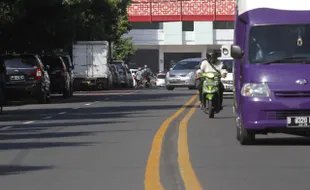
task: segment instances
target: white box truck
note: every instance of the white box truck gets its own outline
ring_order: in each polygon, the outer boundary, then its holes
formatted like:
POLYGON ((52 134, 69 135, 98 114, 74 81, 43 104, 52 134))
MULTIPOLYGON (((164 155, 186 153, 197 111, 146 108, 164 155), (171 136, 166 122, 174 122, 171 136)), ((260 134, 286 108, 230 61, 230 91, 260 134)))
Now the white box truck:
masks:
POLYGON ((108 65, 109 47, 109 43, 106 41, 77 41, 73 46, 73 62, 75 66, 74 73, 74 86, 76 90, 82 90, 91 88, 92 89, 110 89, 112 85, 112 75, 108 65))

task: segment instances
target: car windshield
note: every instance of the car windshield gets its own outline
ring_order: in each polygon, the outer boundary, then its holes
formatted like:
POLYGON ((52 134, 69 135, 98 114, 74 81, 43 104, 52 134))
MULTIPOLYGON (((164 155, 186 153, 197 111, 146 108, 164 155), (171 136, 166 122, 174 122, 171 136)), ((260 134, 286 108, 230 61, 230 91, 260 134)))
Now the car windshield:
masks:
POLYGON ((232 73, 233 60, 221 60, 223 63, 227 68, 228 73, 232 73))
POLYGON ((51 70, 60 69, 63 67, 61 60, 59 58, 55 57, 45 56, 47 57, 42 57, 42 61, 45 66, 48 65, 49 65, 51 70))
POLYGON ((197 65, 199 65, 200 62, 198 61, 181 61, 179 62, 174 66, 172 70, 193 70, 195 69, 197 65))
POLYGON ((36 58, 32 56, 22 56, 18 57, 10 56, 6 56, 4 59, 4 61, 6 68, 34 68, 38 63, 36 58))
POLYGON ((310 55, 310 34, 310 24, 295 24, 293 25, 276 25, 256 26, 252 26, 249 38, 250 39, 248 51, 249 53, 249 62, 258 64, 261 63, 298 63, 305 62, 309 63, 310 55))

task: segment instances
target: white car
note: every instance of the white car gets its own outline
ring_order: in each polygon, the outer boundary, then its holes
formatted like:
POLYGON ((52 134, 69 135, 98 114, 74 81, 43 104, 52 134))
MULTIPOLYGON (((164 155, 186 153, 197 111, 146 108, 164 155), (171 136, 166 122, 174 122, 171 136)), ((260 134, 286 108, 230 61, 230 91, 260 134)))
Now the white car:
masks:
POLYGON ((156 80, 156 86, 162 87, 165 86, 165 82, 166 74, 164 73, 159 73, 158 75, 157 73, 156 80))
POLYGON ((135 74, 138 70, 139 69, 137 69, 130 69, 131 72, 134 76, 135 74))
POLYGON ((226 78, 223 78, 221 79, 224 86, 225 91, 232 92, 233 90, 233 76, 232 69, 233 63, 233 59, 220 59, 223 63, 224 64, 228 67, 228 73, 226 78))

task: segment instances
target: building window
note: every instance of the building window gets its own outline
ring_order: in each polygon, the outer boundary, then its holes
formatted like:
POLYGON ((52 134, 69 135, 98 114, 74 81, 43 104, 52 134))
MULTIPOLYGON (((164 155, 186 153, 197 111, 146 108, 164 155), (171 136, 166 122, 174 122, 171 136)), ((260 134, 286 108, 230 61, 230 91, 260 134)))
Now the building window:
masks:
POLYGON ((132 25, 132 29, 163 29, 163 23, 161 22, 132 22, 131 25, 132 25))
POLYGON ((214 21, 213 24, 213 29, 234 29, 234 22, 232 21, 214 21))
POLYGON ((192 21, 182 21, 182 31, 194 31, 194 22, 192 21))

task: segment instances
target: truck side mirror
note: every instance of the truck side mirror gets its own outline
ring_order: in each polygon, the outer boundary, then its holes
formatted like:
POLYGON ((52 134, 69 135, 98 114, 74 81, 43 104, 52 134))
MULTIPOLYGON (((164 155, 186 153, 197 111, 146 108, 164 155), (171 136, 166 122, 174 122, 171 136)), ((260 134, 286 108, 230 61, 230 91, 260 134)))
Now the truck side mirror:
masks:
POLYGON ((241 46, 236 45, 232 45, 231 48, 231 56, 235 59, 242 59, 242 58, 244 55, 244 53, 240 47, 241 46))

